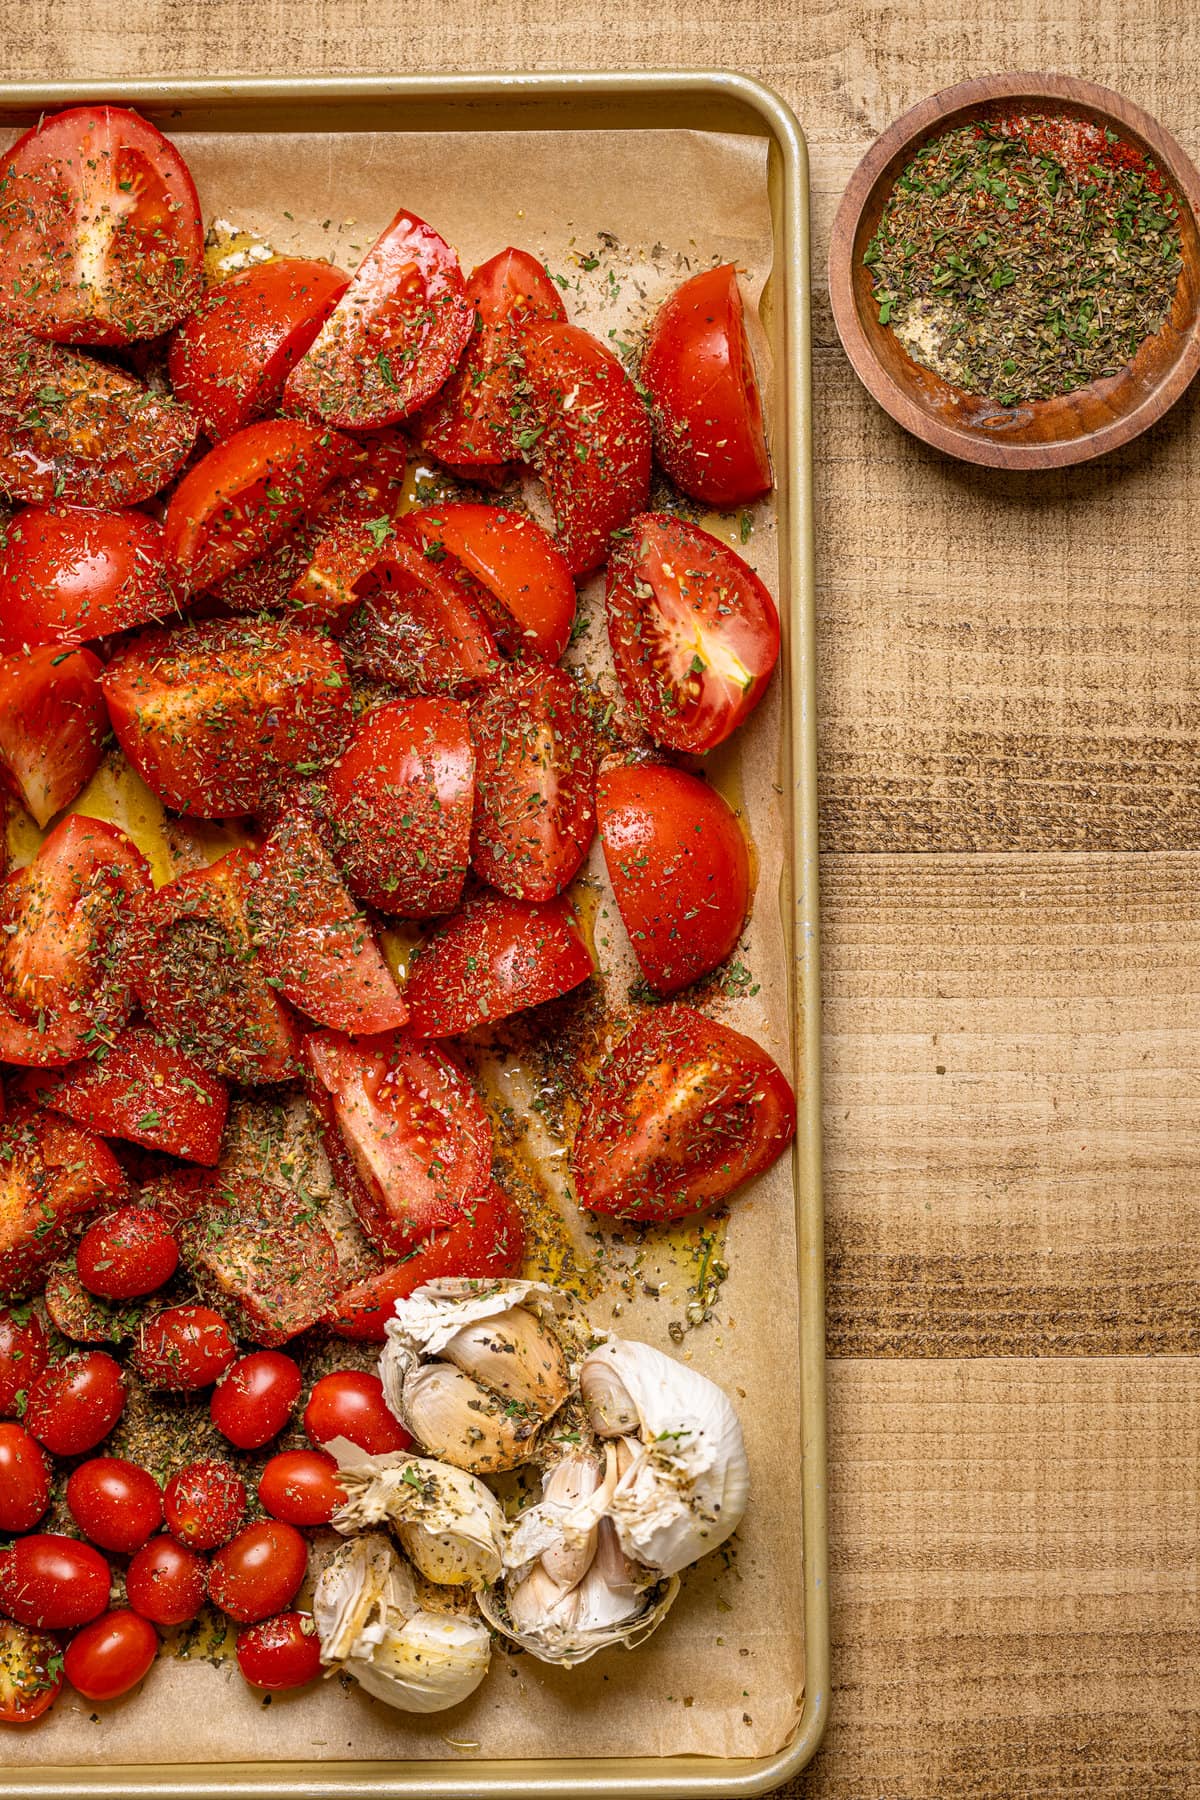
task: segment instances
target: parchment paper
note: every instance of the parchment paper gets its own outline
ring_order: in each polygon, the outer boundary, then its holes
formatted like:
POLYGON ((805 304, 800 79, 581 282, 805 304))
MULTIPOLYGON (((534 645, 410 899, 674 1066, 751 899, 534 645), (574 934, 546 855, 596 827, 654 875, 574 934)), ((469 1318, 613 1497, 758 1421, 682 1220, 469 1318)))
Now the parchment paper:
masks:
MULTIPOLYGON (((665 1291, 602 1297, 590 1307, 594 1322, 660 1344, 718 1379, 736 1402, 745 1430, 754 1484, 749 1509, 729 1555, 719 1553, 685 1578, 683 1595, 655 1637, 637 1651, 609 1650, 572 1672, 496 1653, 485 1685, 459 1709, 426 1719, 393 1711, 339 1680, 263 1703, 231 1665, 160 1658, 138 1694, 98 1707, 67 1693, 39 1728, 4 1736, 7 1765, 97 1762, 670 1754, 759 1755, 778 1750, 798 1723, 803 1682, 800 1457, 794 1219, 788 1159, 733 1203, 725 1255, 731 1269, 709 1321, 672 1344, 667 1324, 684 1316, 686 1273, 665 1266, 665 1291)), ((764 143, 730 136, 667 131, 586 134, 263 136, 180 135, 208 218, 222 217, 261 235, 282 252, 330 255, 349 270, 402 203, 428 219, 457 247, 467 269, 510 242, 533 250, 568 279, 567 314, 600 335, 626 339, 688 271, 724 259, 738 263, 747 300, 759 298, 772 258, 764 143)), ((718 784, 741 808, 757 852, 757 898, 741 957, 756 988, 708 1006, 789 1064, 786 952, 779 899, 786 840, 780 778, 780 679, 736 743, 713 759, 718 784)), ((633 968, 623 930, 604 883, 598 844, 589 870, 601 895, 594 932, 615 998, 623 1000, 633 968)), ((747 543, 739 519, 713 521, 779 592, 770 505, 756 510, 747 543)), ((612 683, 599 582, 583 596, 592 623, 576 653, 612 683)))

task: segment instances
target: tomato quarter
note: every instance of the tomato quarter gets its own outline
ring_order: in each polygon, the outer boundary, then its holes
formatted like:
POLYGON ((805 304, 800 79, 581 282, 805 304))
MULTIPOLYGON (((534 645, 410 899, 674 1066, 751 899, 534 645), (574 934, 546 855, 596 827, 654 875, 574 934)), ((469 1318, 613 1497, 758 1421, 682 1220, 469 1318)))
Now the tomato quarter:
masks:
POLYGON ((356 1370, 341 1370, 322 1377, 314 1384, 304 1415, 304 1427, 311 1443, 318 1447, 337 1437, 344 1437, 371 1455, 383 1455, 408 1449, 412 1442, 411 1436, 388 1408, 379 1376, 356 1370))
POLYGON ((22 1079, 21 1088, 31 1098, 107 1136, 116 1137, 208 1165, 217 1163, 229 1105, 228 1089, 194 1060, 144 1026, 129 1026, 109 1043, 98 1046, 95 1056, 49 1074, 32 1074, 22 1079))
MULTIPOLYGON (((11 1298, 26 1292, 65 1248, 70 1231, 80 1217, 101 1206, 114 1204, 125 1192, 125 1176, 105 1143, 64 1119, 26 1107, 17 1109, 0 1128, 0 1296, 11 1298)), ((7 1373, 6 1359, 0 1353, 0 1369, 7 1373)))
POLYGON ((132 1338, 137 1322, 135 1308, 121 1309, 90 1293, 79 1280, 73 1259, 52 1265, 46 1275, 43 1299, 48 1317, 55 1329, 65 1337, 82 1344, 116 1344, 132 1338))
POLYGON ((228 1541, 236 1531, 243 1517, 246 1504, 246 1489, 241 1477, 231 1464, 215 1459, 189 1464, 175 1474, 167 1484, 163 1501, 167 1527, 175 1539, 191 1550, 211 1550, 228 1541))
MULTIPOLYGON (((355 527, 350 542, 342 545, 343 560, 349 559, 342 580, 362 602, 342 640, 348 661, 407 693, 458 693, 487 681, 501 663, 481 602, 483 595, 477 584, 457 566, 430 555, 415 536, 406 518, 401 520, 381 549, 369 528, 355 527)), ((327 566, 322 577, 327 589, 333 584, 327 566)))
POLYGON ((9 654, 22 648, 94 639, 144 623, 166 619, 176 611, 176 602, 165 574, 162 527, 144 513, 57 505, 27 507, 6 526, 0 551, 0 653, 9 654))
POLYGON ((73 1538, 52 1532, 22 1537, 0 1555, 0 1612, 23 1626, 53 1630, 67 1630, 83 1624, 101 1614, 108 1605, 111 1577, 108 1564, 96 1549, 73 1538))
POLYGON ((262 1350, 241 1358, 225 1373, 214 1389, 210 1403, 212 1421, 226 1438, 237 1447, 244 1450, 259 1448, 279 1433, 287 1423, 302 1389, 302 1374, 294 1359, 274 1350, 262 1350))
MULTIPOLYGON (((298 1527, 314 1527, 328 1524, 335 1513, 346 1501, 345 1491, 340 1482, 335 1459, 320 1449, 280 1452, 267 1462, 259 1482, 259 1498, 266 1511, 274 1517, 298 1527)), ((363 1425, 363 1419, 357 1412, 351 1421, 357 1429, 374 1429, 363 1425)), ((345 1411, 348 1403, 344 1395, 341 1404, 345 1411)))
POLYGON ((138 1374, 150 1386, 171 1391, 195 1391, 212 1385, 236 1358, 236 1349, 225 1321, 209 1307, 188 1304, 167 1308, 145 1320, 139 1330, 131 1357, 138 1374))
POLYGON ((178 1249, 168 1221, 151 1207, 130 1204, 93 1222, 84 1234, 76 1251, 76 1270, 83 1285, 89 1292, 111 1300, 123 1300, 149 1294, 168 1281, 178 1265, 178 1249))
POLYGON ((0 1421, 0 1533, 23 1533, 31 1530, 48 1508, 50 1493, 50 1465, 38 1444, 25 1428, 14 1421, 0 1421))
POLYGON ((317 1322, 337 1286, 337 1253, 333 1238, 309 1200, 279 1190, 244 1176, 220 1191, 217 1203, 191 1217, 180 1229, 182 1251, 200 1290, 231 1313, 241 1334, 264 1346, 275 1347, 317 1322))
POLYGON ((246 1628, 238 1634, 236 1652, 240 1670, 245 1680, 252 1686, 269 1691, 285 1691, 308 1684, 322 1673, 321 1647, 311 1615, 293 1611, 278 1615, 246 1628))
POLYGON ((216 1552, 210 1566, 208 1586, 211 1602, 239 1622, 254 1623, 287 1608, 304 1579, 307 1567, 307 1547, 299 1532, 284 1522, 269 1520, 246 1527, 230 1542, 216 1552))
POLYGON ((120 1366, 105 1351, 88 1351, 49 1365, 31 1387, 24 1416, 25 1428, 55 1456, 76 1456, 92 1449, 108 1435, 123 1412, 126 1399, 126 1382, 120 1366))
POLYGON ((571 910, 562 897, 541 904, 512 899, 504 895, 483 893, 472 898, 424 941, 412 958, 406 992, 410 1010, 409 1034, 418 1038, 450 1037, 560 996, 590 978, 595 968, 571 910))
POLYGON ((113 1610, 84 1626, 67 1647, 64 1658, 64 1671, 68 1682, 85 1698, 94 1701, 108 1701, 126 1693, 146 1676, 157 1655, 159 1639, 151 1622, 131 1609, 113 1610))
POLYGON ((163 1523, 163 1500, 159 1484, 150 1473, 125 1459, 99 1456, 77 1466, 69 1476, 66 1487, 66 1503, 76 1523, 87 1538, 104 1550, 129 1555, 139 1550, 163 1523))
POLYGON ((49 645, 0 659, 0 776, 41 828, 75 798, 99 765, 108 722, 98 681, 103 666, 90 651, 49 645))
POLYGON ((144 1617, 164 1626, 173 1626, 188 1622, 200 1611, 205 1599, 205 1565, 202 1558, 170 1537, 163 1535, 152 1539, 134 1554, 126 1572, 126 1589, 129 1605, 144 1617))
POLYGON ((465 570, 481 592, 495 638, 509 656, 531 656, 557 662, 569 643, 576 612, 576 592, 569 565, 548 534, 533 519, 494 506, 458 503, 416 510, 404 516, 401 528, 424 545, 426 556, 440 556, 465 570))

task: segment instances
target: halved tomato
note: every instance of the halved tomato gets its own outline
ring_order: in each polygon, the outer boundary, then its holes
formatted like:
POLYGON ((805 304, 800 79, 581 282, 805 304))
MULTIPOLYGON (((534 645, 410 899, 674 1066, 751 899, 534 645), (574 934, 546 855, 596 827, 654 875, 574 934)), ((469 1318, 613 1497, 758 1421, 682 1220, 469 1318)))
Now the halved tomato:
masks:
POLYGON ((0 652, 7 653, 26 647, 93 639, 150 621, 162 621, 178 609, 165 574, 162 527, 147 515, 134 511, 109 511, 55 505, 50 507, 30 507, 18 513, 4 529, 0 560, 0 652))
POLYGON ((496 638, 509 656, 532 655, 554 663, 568 646, 576 610, 576 593, 570 569, 548 534, 530 517, 483 504, 457 503, 412 511, 403 520, 403 528, 421 542, 427 554, 461 565, 482 591, 496 638))
POLYGON ((521 327, 536 320, 560 321, 566 318, 558 289, 540 262, 527 252, 509 247, 475 269, 466 285, 466 299, 474 310, 474 328, 460 363, 445 385, 414 423, 416 439, 425 451, 453 467, 502 464, 519 454, 515 360, 521 327))
POLYGON ((644 404, 619 359, 598 340, 578 326, 550 323, 531 326, 522 336, 524 379, 532 421, 520 434, 521 453, 544 481, 557 524, 557 542, 573 576, 585 574, 606 561, 611 533, 624 527, 648 501, 651 460, 651 424, 644 404))
POLYGON ((205 1165, 216 1165, 229 1105, 226 1086, 178 1048, 165 1043, 146 1027, 130 1026, 114 1038, 111 1044, 98 1044, 92 1057, 49 1075, 32 1073, 22 1078, 19 1090, 42 1105, 64 1114, 104 1136, 117 1137, 205 1165))
POLYGON ((571 1151, 571 1172, 581 1206, 629 1222, 672 1219, 721 1202, 748 1180, 768 1168, 791 1143, 795 1130, 795 1100, 789 1081, 768 1053, 751 1039, 675 1003, 643 1016, 605 1059, 591 1089, 571 1151))
POLYGON ((0 776, 41 828, 75 798, 98 766, 109 722, 98 680, 103 664, 88 650, 46 645, 0 659, 0 776))
POLYGON ((751 885, 747 843, 736 814, 722 796, 697 777, 665 764, 612 764, 601 772, 597 785, 597 814, 607 868, 620 914, 642 973, 656 994, 671 995, 713 969, 732 952, 745 921, 751 885))
POLYGON ((266 619, 212 620, 171 630, 150 629, 123 646, 105 670, 101 684, 120 747, 148 786, 169 806, 201 818, 230 817, 256 810, 268 789, 285 771, 318 767, 335 753, 350 727, 351 695, 348 674, 340 651, 328 638, 287 621, 266 619))
POLYGON ((268 1348, 283 1344, 317 1322, 337 1288, 337 1254, 333 1239, 310 1202, 240 1176, 235 1184, 216 1183, 216 1202, 181 1225, 179 1235, 182 1253, 203 1297, 233 1316, 238 1334, 268 1348))
POLYGON ((654 446, 659 462, 684 493, 713 507, 730 508, 750 502, 769 491, 772 481, 760 395, 744 326, 743 308, 734 265, 724 264, 693 276, 663 303, 651 326, 641 361, 641 378, 650 395, 654 424, 654 446))
POLYGON ((582 864, 595 831, 596 744, 581 689, 562 669, 537 665, 492 687, 471 708, 471 729, 477 754, 475 811, 471 849, 471 863, 486 882, 515 898, 546 901, 563 890, 582 864))
POLYGON ((61 1643, 46 1633, 5 1619, 0 1621, 0 1724, 27 1724, 42 1716, 55 1702, 65 1681, 61 1643))
POLYGON ((283 396, 288 407, 336 426, 359 430, 395 423, 428 402, 454 369, 470 336, 473 318, 457 256, 436 231, 409 211, 401 210, 371 249, 313 343, 289 376, 283 396))
POLYGON ((45 1270, 65 1249, 72 1228, 85 1214, 114 1204, 125 1192, 125 1176, 109 1148, 101 1139, 58 1116, 31 1107, 17 1107, 0 1129, 0 1298, 15 1299, 37 1284, 45 1270))
POLYGON ((452 1224, 491 1181, 492 1137, 488 1117, 465 1075, 444 1053, 396 1034, 352 1040, 338 1033, 310 1034, 304 1041, 305 1087, 321 1123, 329 1160, 369 1240, 385 1253, 403 1253, 429 1233, 452 1224))
POLYGON ((476 759, 464 707, 451 700, 419 697, 383 705, 365 715, 346 749, 326 772, 323 805, 332 829, 334 856, 353 892, 373 906, 403 916, 422 917, 452 911, 459 900, 469 859, 476 759))
POLYGON ((52 115, 21 137, 3 157, 0 220, 0 311, 42 338, 98 345, 120 345, 162 334, 188 314, 202 287, 203 229, 196 189, 181 153, 150 122, 122 108, 91 104, 52 115))
POLYGON ((704 753, 726 740, 760 701, 777 661, 780 641, 779 616, 767 587, 745 561, 719 539, 672 514, 640 514, 610 561, 606 592, 609 636, 622 692, 634 718, 659 743, 675 750, 704 753))
POLYGON ((340 570, 329 538, 319 546, 309 573, 310 583, 316 571, 327 593, 336 587, 360 602, 342 641, 348 661, 407 693, 457 693, 488 680, 500 665, 499 653, 476 597, 476 584, 456 580, 437 558, 429 556, 402 519, 386 534, 353 523, 343 528, 340 540, 340 570))
POLYGON ((432 1233, 401 1259, 387 1264, 342 1292, 324 1316, 324 1322, 341 1337, 365 1341, 384 1341, 386 1322, 394 1316, 395 1302, 432 1280, 456 1277, 491 1279, 514 1276, 521 1272, 526 1234, 520 1209, 499 1184, 489 1180, 480 1195, 465 1201, 457 1218, 444 1230, 432 1233))
POLYGON ((453 1036, 562 995, 592 976, 594 965, 570 907, 562 897, 537 904, 483 892, 470 900, 424 941, 411 960, 406 995, 410 1011, 409 1034, 420 1039, 453 1036))
POLYGON ((205 433, 215 442, 236 433, 276 405, 288 373, 312 343, 324 320, 348 286, 349 276, 327 262, 294 257, 281 257, 241 270, 210 289, 172 339, 167 363, 174 392, 195 409, 205 433))

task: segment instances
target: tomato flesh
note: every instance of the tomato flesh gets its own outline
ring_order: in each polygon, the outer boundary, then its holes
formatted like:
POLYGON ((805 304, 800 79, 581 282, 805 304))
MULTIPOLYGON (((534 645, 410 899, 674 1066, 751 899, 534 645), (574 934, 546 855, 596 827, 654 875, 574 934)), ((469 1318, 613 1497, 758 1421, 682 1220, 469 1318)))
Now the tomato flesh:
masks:
POLYGON ((154 1291, 172 1277, 178 1263, 178 1250, 168 1222, 152 1207, 130 1204, 90 1224, 76 1251, 76 1270, 87 1291, 106 1299, 117 1300, 136 1298, 154 1291))
MULTIPOLYGON (((328 1524, 347 1498, 338 1476, 337 1464, 332 1456, 321 1450, 284 1451, 269 1459, 261 1476, 258 1489, 260 1502, 271 1516, 298 1527, 316 1527, 328 1524)), ((363 1419, 356 1416, 356 1429, 365 1429, 363 1419)), ((381 1441, 377 1432, 373 1441, 381 1441)))
POLYGON ((307 1569, 307 1546, 297 1529, 281 1521, 267 1520, 247 1527, 215 1553, 209 1570, 209 1594, 213 1604, 241 1623, 254 1623, 287 1608, 302 1583, 307 1569))
POLYGON ((228 1462, 206 1460, 187 1465, 176 1473, 167 1484, 163 1502, 167 1528, 177 1541, 193 1551, 214 1549, 232 1538, 243 1518, 246 1504, 246 1489, 240 1475, 228 1462))
POLYGON ((406 518, 399 522, 384 549, 366 548, 358 527, 358 550, 346 545, 345 554, 352 559, 353 592, 361 601, 342 642, 349 662, 410 694, 459 693, 487 681, 499 666, 498 649, 481 607, 477 585, 459 571, 460 580, 419 545, 406 518))
POLYGON ((304 1413, 304 1427, 311 1443, 318 1447, 338 1437, 344 1437, 372 1455, 383 1455, 410 1448, 412 1437, 387 1407, 380 1377, 356 1370, 340 1370, 320 1378, 314 1385, 304 1413))
POLYGON ((236 1651, 239 1667, 244 1678, 250 1685, 270 1692, 294 1689, 317 1679, 323 1671, 320 1642, 310 1615, 289 1611, 248 1627, 238 1634, 236 1651))
POLYGON ((108 720, 97 679, 103 667, 87 649, 62 649, 53 645, 14 654, 0 660, 0 776, 40 827, 45 827, 53 815, 73 800, 99 765, 108 720))
POLYGON ((108 1044, 99 1045, 93 1057, 49 1074, 24 1076, 20 1088, 31 1098, 106 1136, 117 1137, 206 1165, 217 1163, 230 1100, 225 1085, 177 1047, 167 1044, 146 1027, 129 1026, 108 1044))
POLYGON ((42 1716, 56 1700, 64 1683, 61 1650, 55 1638, 29 1629, 11 1620, 0 1619, 0 1724, 27 1724, 42 1716))
POLYGON ((232 1313, 242 1334, 267 1347, 277 1347, 311 1326, 321 1315, 337 1285, 337 1253, 333 1238, 308 1201, 247 1178, 240 1178, 221 1191, 219 1202, 192 1217, 179 1230, 183 1255, 201 1292, 232 1313))
POLYGON ((0 1611, 22 1626, 51 1630, 69 1630, 100 1615, 109 1604, 110 1568, 98 1550, 73 1538, 54 1533, 39 1533, 21 1537, 9 1548, 0 1552, 0 1611))
POLYGON ((158 1624, 169 1627, 189 1622, 200 1611, 205 1599, 205 1566, 201 1558, 169 1536, 162 1535, 152 1539, 134 1554, 126 1572, 126 1591, 129 1605, 142 1616, 158 1624))
POLYGON ((581 936, 572 911, 563 898, 537 903, 515 900, 504 895, 483 893, 471 899, 422 944, 412 960, 406 992, 410 1010, 409 1034, 418 1038, 448 1037, 558 997, 588 980, 594 971, 593 960, 581 936))
POLYGON ((178 608, 165 574, 162 527, 144 513, 55 505, 29 507, 18 513, 5 529, 0 554, 0 654, 10 654, 25 647, 80 642, 171 616, 178 608))
POLYGON ((570 568, 548 533, 529 517, 483 504, 457 503, 413 511, 405 516, 402 527, 421 542, 427 554, 452 558, 482 590, 495 638, 507 654, 514 657, 534 656, 555 663, 569 644, 576 613, 576 592, 570 568))
POLYGON ((122 1458, 98 1457, 77 1466, 67 1480, 66 1501, 73 1518, 88 1539, 104 1550, 131 1555, 142 1547, 163 1523, 163 1499, 158 1483, 149 1472, 122 1458))
POLYGON ((298 1363, 276 1350, 262 1350, 241 1358, 227 1371, 214 1389, 210 1404, 212 1421, 231 1443, 243 1450, 257 1449, 277 1435, 287 1423, 302 1388, 302 1376, 298 1363))
POLYGON ((22 1425, 14 1421, 0 1421, 0 1532, 17 1534, 31 1531, 49 1507, 51 1466, 36 1441, 22 1425))
MULTIPOLYGON (((18 1108, 0 1129, 0 1296, 12 1299, 39 1283, 47 1267, 64 1250, 71 1230, 80 1217, 99 1206, 114 1204, 125 1192, 125 1175, 105 1143, 68 1121, 30 1108, 18 1108)), ((21 1364, 8 1364, 10 1380, 21 1375, 21 1364)), ((18 1378, 19 1388, 29 1388, 29 1382, 18 1378)))
POLYGON ((31 1387, 24 1417, 25 1428, 54 1456, 76 1456, 92 1449, 108 1435, 123 1412, 126 1400, 126 1383, 121 1367, 104 1351, 88 1351, 49 1365, 31 1387))

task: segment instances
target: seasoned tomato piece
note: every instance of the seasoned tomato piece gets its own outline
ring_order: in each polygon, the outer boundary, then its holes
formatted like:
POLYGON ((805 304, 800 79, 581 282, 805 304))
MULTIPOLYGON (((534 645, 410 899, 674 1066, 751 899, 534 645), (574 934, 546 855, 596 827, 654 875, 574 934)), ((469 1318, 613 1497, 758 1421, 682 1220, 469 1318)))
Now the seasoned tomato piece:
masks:
POLYGON ((499 655, 480 602, 482 596, 469 576, 444 566, 444 560, 428 554, 403 518, 393 528, 383 544, 373 527, 350 525, 318 547, 307 579, 319 578, 327 595, 337 587, 361 603, 341 641, 348 661, 405 692, 457 694, 487 681, 500 665, 499 655))
POLYGON ((259 1183, 240 1179, 230 1186, 217 1183, 217 1203, 187 1221, 179 1230, 183 1254, 200 1291, 233 1317, 240 1335, 268 1348, 279 1346, 318 1321, 337 1286, 337 1253, 332 1237, 310 1204, 259 1183))
POLYGON ((448 1037, 563 995, 593 975, 594 964, 569 906, 561 897, 541 904, 512 899, 502 894, 480 893, 437 928, 413 955, 406 992, 410 1010, 409 1034, 417 1038, 448 1037))
MULTIPOLYGON (((31 1109, 17 1108, 0 1129, 0 1297, 17 1298, 37 1285, 45 1269, 66 1248, 72 1229, 92 1210, 114 1204, 125 1191, 125 1176, 106 1143, 63 1119, 31 1109)), ((40 1370, 31 1367, 21 1387, 28 1388, 40 1370)))
POLYGON ((55 1638, 7 1619, 0 1619, 0 1724, 27 1724, 42 1716, 54 1703, 64 1684, 61 1646, 55 1638))
POLYGON ((95 1548, 59 1533, 35 1533, 20 1539, 0 1553, 0 1611, 21 1626, 52 1630, 70 1630, 101 1614, 108 1604, 111 1575, 107 1562, 95 1548))
MULTIPOLYGON (((385 1455, 408 1448, 414 1440, 390 1409, 379 1377, 353 1368, 326 1374, 315 1383, 302 1419, 311 1444, 322 1445, 342 1436, 373 1455, 385 1455)), ((272 1480, 267 1493, 273 1490, 282 1498, 290 1498, 277 1480, 272 1480)), ((293 1468, 288 1486, 293 1486, 296 1472, 293 1468)), ((277 1477, 278 1471, 270 1470, 264 1473, 264 1487, 267 1473, 277 1477)))
POLYGON ((48 1367, 31 1388, 23 1421, 31 1434, 56 1457, 72 1457, 93 1449, 112 1430, 125 1408, 127 1383, 119 1364, 106 1352, 94 1350, 73 1355, 48 1367))
POLYGON ((426 556, 459 565, 481 590, 496 639, 508 655, 557 661, 568 645, 576 611, 576 591, 569 566, 549 536, 532 518, 497 507, 466 502, 415 510, 404 517, 403 528, 423 545, 426 556))
POLYGON ((317 1679, 324 1671, 320 1641, 311 1615, 289 1610, 247 1627, 238 1633, 236 1651, 240 1671, 250 1686, 270 1692, 293 1690, 317 1679))
POLYGON ((431 1231, 449 1225, 489 1183, 493 1142, 486 1112, 460 1067, 432 1046, 419 1046, 400 1034, 352 1040, 338 1033, 312 1033, 303 1044, 307 1092, 320 1121, 330 1162, 367 1235, 380 1251, 399 1254, 431 1231))
POLYGON ((60 1334, 73 1342, 88 1345, 123 1343, 133 1337, 139 1321, 138 1307, 114 1305, 88 1292, 79 1279, 73 1259, 56 1263, 46 1272, 43 1300, 49 1320, 60 1334))
POLYGON ((109 722, 98 680, 103 665, 90 651, 47 645, 0 658, 0 776, 41 828, 75 797, 98 767, 109 722))
POLYGON ((120 1138, 209 1166, 217 1163, 228 1109, 228 1093, 223 1083, 207 1072, 202 1065, 143 1026, 129 1026, 110 1042, 98 1043, 90 1058, 49 1074, 31 1074, 21 1079, 21 1090, 29 1097, 106 1136, 120 1138))
POLYGON ((148 622, 164 620, 176 611, 176 602, 165 573, 162 526, 143 513, 55 505, 28 507, 17 514, 4 529, 0 558, 0 653, 8 654, 24 647, 77 643, 148 622))
POLYGON ((123 1206, 90 1223, 76 1250, 75 1264, 81 1283, 89 1292, 105 1300, 120 1301, 143 1297, 163 1285, 174 1274, 180 1257, 169 1221, 152 1207, 136 1204, 123 1206))
POLYGON ((148 1673, 158 1653, 158 1636, 151 1622, 131 1609, 111 1610, 86 1625, 73 1637, 64 1654, 64 1672, 72 1687, 87 1700, 98 1702, 116 1699, 138 1684, 148 1673))
POLYGON ((49 1354, 45 1330, 38 1314, 30 1306, 22 1306, 7 1310, 0 1310, 0 1417, 16 1416, 32 1383, 46 1365, 49 1354))
POLYGON ((15 1534, 30 1531, 43 1516, 49 1504, 51 1485, 51 1467, 42 1449, 22 1425, 14 1421, 0 1421, 0 1533, 15 1534))
MULTIPOLYGON (((184 1305, 167 1308, 142 1321, 130 1358, 140 1378, 152 1387, 175 1392, 194 1392, 214 1384, 237 1359, 237 1350, 225 1320, 213 1310, 203 1305, 184 1305)), ((172 1519, 171 1494, 168 1488, 166 1512, 169 1528, 176 1529, 172 1519)))

